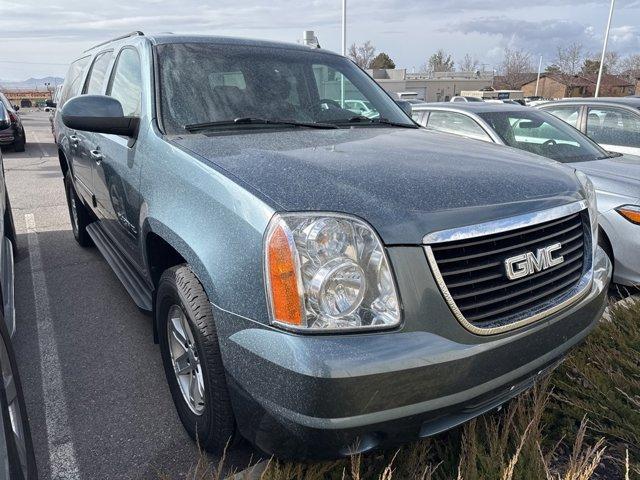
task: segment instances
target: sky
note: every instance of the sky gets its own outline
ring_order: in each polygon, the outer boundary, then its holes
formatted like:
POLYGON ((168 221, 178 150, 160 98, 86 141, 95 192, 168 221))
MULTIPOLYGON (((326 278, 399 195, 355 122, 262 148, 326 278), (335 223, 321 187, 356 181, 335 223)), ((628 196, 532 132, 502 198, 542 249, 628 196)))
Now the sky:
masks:
MULTIPOLYGON (((301 40, 303 30, 314 30, 323 48, 339 51, 341 47, 341 0, 220 0, 212 1, 184 0, 172 1, 148 0, 0 0, 0 80, 17 80, 52 75, 64 77, 68 64, 85 49, 97 43, 130 31, 215 34, 293 42, 301 40)), ((578 40, 590 53, 601 50, 610 0, 540 0, 534 1, 476 0, 348 0, 348 44, 371 40, 378 50, 387 52, 399 67, 419 70, 433 52, 440 48, 451 53, 457 62, 468 52, 489 70, 499 66, 505 47, 527 49, 536 60, 542 55, 544 64, 552 62, 558 46, 578 40)), ((609 47, 623 55, 640 52, 640 0, 617 0, 609 47)))

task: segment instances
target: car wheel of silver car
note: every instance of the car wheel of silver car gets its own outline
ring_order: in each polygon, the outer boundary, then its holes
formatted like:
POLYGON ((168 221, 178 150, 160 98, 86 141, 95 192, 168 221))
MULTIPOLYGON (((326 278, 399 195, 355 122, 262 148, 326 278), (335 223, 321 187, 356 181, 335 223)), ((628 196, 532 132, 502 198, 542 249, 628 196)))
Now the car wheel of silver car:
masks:
POLYGON ((81 246, 86 247, 91 246, 93 243, 86 229, 86 228, 91 222, 91 218, 86 208, 77 195, 71 177, 71 173, 67 172, 65 179, 65 187, 70 218, 73 234, 76 240, 81 246))
POLYGON ((219 452, 236 439, 236 428, 225 376, 211 304, 201 284, 188 265, 180 265, 166 270, 159 280, 156 298, 155 319, 159 335, 162 358, 168 383, 178 414, 187 432, 206 450, 219 452))

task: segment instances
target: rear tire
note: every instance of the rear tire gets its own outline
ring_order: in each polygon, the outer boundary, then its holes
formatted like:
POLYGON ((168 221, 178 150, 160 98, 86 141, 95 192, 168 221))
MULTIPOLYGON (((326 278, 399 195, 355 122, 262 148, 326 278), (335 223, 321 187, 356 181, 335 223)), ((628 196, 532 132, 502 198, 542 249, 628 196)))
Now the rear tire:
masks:
POLYGON ((155 312, 159 335, 161 354, 169 387, 178 414, 187 432, 204 450, 219 453, 237 440, 236 425, 230 399, 211 305, 201 284, 188 265, 179 265, 166 270, 160 278, 157 290, 155 312), (185 358, 184 363, 178 362, 176 358, 185 358), (176 373, 180 366, 183 373, 176 373), (190 382, 195 382, 193 390, 190 382))
POLYGON ((9 197, 7 192, 6 194, 5 206, 4 221, 4 227, 5 237, 11 241, 13 248, 13 253, 15 258, 18 251, 16 234, 14 221, 9 197))
POLYGON ((84 247, 88 247, 94 244, 85 228, 91 223, 91 218, 89 212, 76 193, 72 180, 70 171, 68 171, 65 177, 65 187, 71 224, 74 237, 79 244, 84 247))
POLYGON ((23 138, 22 141, 14 143, 14 151, 17 152, 23 152, 25 151, 26 139, 23 138))

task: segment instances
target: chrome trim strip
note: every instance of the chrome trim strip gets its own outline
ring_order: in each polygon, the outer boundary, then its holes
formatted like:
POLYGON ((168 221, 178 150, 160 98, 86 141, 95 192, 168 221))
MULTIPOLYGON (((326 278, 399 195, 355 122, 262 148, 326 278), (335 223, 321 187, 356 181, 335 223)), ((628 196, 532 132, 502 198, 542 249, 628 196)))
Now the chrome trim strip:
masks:
MULTIPOLYGON (((449 290, 441 273, 430 245, 424 245, 425 253, 436 282, 447 304, 454 315, 464 328, 472 333, 485 336, 506 332, 532 323, 567 308, 581 299, 590 291, 593 279, 593 258, 589 258, 592 250, 585 242, 584 252, 586 269, 577 284, 572 288, 550 301, 537 305, 524 314, 515 314, 501 320, 502 325, 486 328, 479 327, 468 321, 458 307, 449 290)), ((542 223, 585 210, 587 206, 585 201, 580 201, 561 207, 503 220, 461 228, 462 236, 457 236, 454 229, 436 233, 447 233, 449 240, 437 240, 433 243, 479 237, 542 223), (523 223, 528 216, 529 222, 523 223)))
POLYGON ((486 222, 484 223, 433 232, 428 234, 423 237, 423 244, 431 244, 452 241, 489 235, 517 229, 557 219, 583 210, 587 208, 587 203, 585 199, 575 202, 545 210, 525 214, 513 217, 486 222))

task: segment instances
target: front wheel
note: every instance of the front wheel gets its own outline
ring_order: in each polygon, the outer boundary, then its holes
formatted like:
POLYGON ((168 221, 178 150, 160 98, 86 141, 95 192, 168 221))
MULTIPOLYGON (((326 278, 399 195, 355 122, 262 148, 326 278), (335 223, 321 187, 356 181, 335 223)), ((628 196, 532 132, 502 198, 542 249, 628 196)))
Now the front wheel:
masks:
POLYGON ((65 187, 72 230, 74 237, 79 244, 84 247, 90 247, 93 243, 86 229, 86 228, 91 222, 91 218, 89 212, 76 193, 72 180, 70 171, 66 173, 65 180, 65 187))
POLYGON ((235 422, 227 387, 225 374, 211 305, 201 284, 188 265, 180 265, 166 270, 161 276, 157 291, 155 312, 159 335, 162 358, 169 387, 178 414, 189 435, 208 451, 220 452, 237 437, 235 422))

